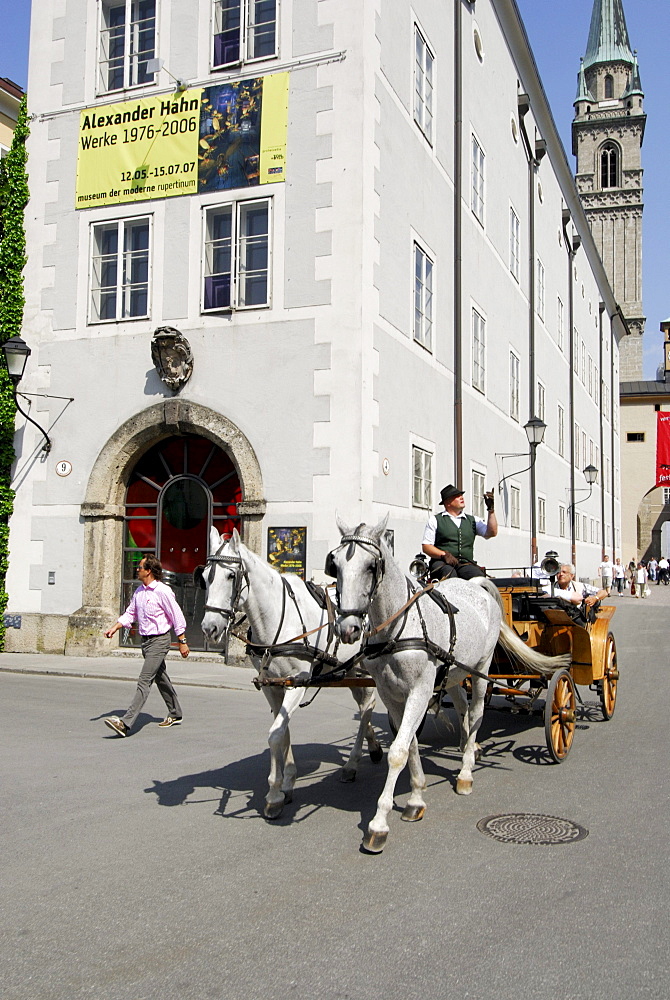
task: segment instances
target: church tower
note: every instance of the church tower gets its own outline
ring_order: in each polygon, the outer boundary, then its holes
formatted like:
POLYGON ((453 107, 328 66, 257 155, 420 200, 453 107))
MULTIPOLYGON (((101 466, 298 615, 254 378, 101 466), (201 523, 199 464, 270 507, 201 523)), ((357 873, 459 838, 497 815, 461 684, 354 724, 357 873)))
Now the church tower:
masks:
POLYGON ((636 55, 631 51, 622 0, 594 0, 587 50, 580 67, 572 131, 573 154, 577 157, 576 184, 615 296, 626 319, 630 333, 620 344, 620 381, 634 381, 643 379, 643 357, 642 340, 645 322, 642 304, 642 221, 643 201, 641 153, 646 118, 636 55))

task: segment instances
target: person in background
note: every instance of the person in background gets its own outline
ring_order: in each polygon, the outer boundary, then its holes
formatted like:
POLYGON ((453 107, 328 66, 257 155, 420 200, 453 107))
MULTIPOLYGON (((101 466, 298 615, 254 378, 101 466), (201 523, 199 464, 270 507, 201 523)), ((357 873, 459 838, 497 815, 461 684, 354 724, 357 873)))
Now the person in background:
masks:
POLYGON ((166 670, 165 661, 171 642, 170 632, 173 628, 178 638, 180 655, 186 659, 190 651, 185 637, 186 621, 171 588, 162 582, 162 567, 160 562, 153 554, 142 558, 137 568, 140 585, 134 592, 127 609, 114 626, 103 633, 109 639, 122 627, 129 628, 136 620, 142 640, 143 665, 138 682, 136 694, 130 707, 122 718, 114 716, 104 719, 105 724, 122 737, 127 737, 149 695, 150 687, 154 681, 167 707, 168 715, 158 726, 165 728, 182 723, 182 711, 174 688, 166 670))
POLYGON ((620 558, 616 558, 615 564, 613 568, 614 575, 613 579, 620 597, 625 588, 625 570, 621 563, 620 558))
POLYGON ((658 562, 657 581, 656 580, 657 585, 666 580, 670 566, 667 559, 663 555, 658 562))
POLYGON ((644 563, 640 561, 637 565, 635 579, 636 587, 635 598, 642 598, 646 597, 647 579, 647 572, 644 563))
POLYGON ((657 577, 658 563, 655 557, 652 557, 647 564, 647 568, 649 579, 655 582, 657 577))
POLYGON ((609 559, 609 555, 605 555, 602 562, 599 567, 599 571, 601 578, 601 582, 602 588, 606 590, 608 595, 609 595, 612 586, 613 574, 613 566, 609 559))

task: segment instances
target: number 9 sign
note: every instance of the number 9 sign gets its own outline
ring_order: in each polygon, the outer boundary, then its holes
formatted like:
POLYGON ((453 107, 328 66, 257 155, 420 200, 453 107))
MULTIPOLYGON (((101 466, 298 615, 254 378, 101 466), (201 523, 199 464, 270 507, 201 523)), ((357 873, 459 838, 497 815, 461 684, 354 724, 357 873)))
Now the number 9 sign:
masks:
POLYGON ((58 462, 56 466, 56 472, 58 476, 65 477, 71 473, 72 469, 72 464, 68 461, 64 460, 58 462))

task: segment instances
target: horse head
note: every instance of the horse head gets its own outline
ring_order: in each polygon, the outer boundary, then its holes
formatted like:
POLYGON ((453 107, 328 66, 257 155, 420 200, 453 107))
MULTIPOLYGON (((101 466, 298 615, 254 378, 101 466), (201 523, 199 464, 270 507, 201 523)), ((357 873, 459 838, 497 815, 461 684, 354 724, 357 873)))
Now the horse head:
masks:
POLYGON ((213 642, 220 642, 234 621, 246 582, 241 550, 241 542, 238 532, 234 529, 232 537, 228 542, 222 538, 216 528, 212 527, 210 531, 210 552, 207 563, 199 575, 200 584, 205 590, 205 612, 201 627, 206 638, 213 642))
POLYGON ((337 516, 337 525, 341 535, 341 544, 328 554, 324 571, 336 579, 339 612, 335 625, 336 632, 344 643, 351 644, 360 640, 363 630, 363 621, 384 575, 386 554, 385 532, 388 519, 388 514, 374 527, 363 523, 352 529, 337 516))

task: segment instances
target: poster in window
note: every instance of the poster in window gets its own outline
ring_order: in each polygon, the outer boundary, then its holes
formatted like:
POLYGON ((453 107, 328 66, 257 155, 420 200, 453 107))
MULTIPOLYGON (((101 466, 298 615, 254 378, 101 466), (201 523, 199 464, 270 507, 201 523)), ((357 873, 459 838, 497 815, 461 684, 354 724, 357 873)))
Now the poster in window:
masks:
POLYGON ((281 573, 293 573, 305 580, 306 570, 306 527, 268 527, 268 533, 267 560, 270 565, 281 573))

